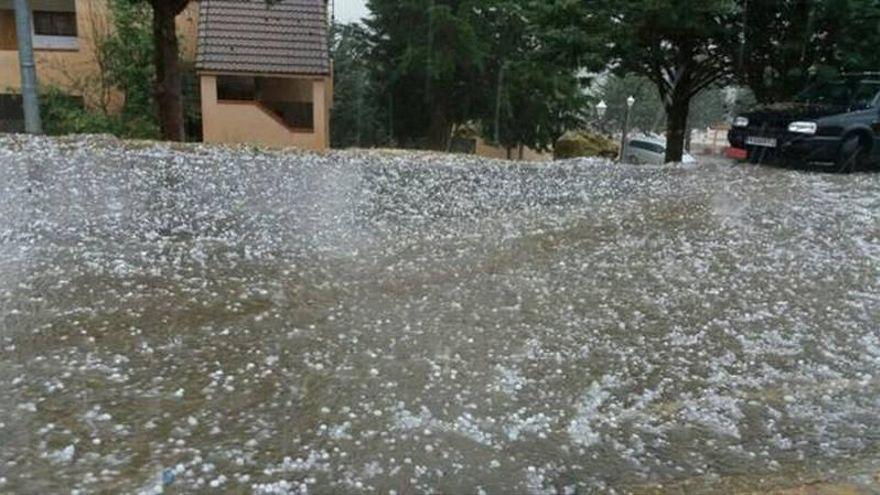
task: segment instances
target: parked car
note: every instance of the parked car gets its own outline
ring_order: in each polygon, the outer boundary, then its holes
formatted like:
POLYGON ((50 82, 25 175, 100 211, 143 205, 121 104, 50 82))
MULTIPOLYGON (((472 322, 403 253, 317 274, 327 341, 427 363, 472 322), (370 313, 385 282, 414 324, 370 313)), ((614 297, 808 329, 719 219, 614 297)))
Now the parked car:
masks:
POLYGON ((729 141, 734 148, 745 150, 748 160, 754 163, 777 161, 817 164, 845 171, 866 168, 880 160, 880 73, 863 73, 848 75, 832 81, 812 85, 791 102, 764 106, 737 117, 729 134, 729 141))
MULTIPOLYGON (((664 140, 658 138, 642 137, 637 137, 628 140, 625 153, 624 162, 631 164, 656 164, 661 165, 665 163, 666 143, 664 140)), ((684 153, 682 162, 686 164, 691 164, 696 163, 696 159, 688 153, 684 153)))

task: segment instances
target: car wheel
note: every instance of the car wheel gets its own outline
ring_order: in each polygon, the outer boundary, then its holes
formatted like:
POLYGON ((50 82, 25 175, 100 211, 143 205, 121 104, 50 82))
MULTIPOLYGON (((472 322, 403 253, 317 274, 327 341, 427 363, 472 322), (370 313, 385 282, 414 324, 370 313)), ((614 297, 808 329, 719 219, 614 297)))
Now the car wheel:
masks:
POLYGON ((630 155, 627 159, 627 163, 629 164, 638 165, 639 163, 638 159, 633 155, 630 155))
POLYGON ((845 138, 838 151, 837 164, 838 171, 844 173, 849 173, 854 171, 863 169, 867 163, 870 153, 869 148, 860 135, 852 135, 845 138))

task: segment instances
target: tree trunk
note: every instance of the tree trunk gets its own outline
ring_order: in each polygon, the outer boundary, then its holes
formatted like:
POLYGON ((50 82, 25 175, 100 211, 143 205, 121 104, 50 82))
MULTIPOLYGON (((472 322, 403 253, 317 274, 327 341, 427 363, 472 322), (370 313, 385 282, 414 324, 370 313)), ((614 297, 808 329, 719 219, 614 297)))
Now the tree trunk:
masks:
POLYGON ((153 30, 155 66, 156 71, 155 96, 157 102, 160 128, 162 138, 171 141, 183 141, 184 135, 183 101, 182 92, 182 80, 175 20, 178 10, 167 2, 153 0, 153 30))
POLYGON ((428 132, 429 148, 436 151, 445 151, 450 136, 451 128, 445 109, 442 104, 438 104, 432 113, 432 117, 428 132))
POLYGON ((671 105, 667 107, 667 126, 666 131, 667 141, 665 161, 669 163, 682 161, 686 134, 687 120, 690 102, 688 97, 672 97, 671 105))
POLYGON ((499 69, 497 81, 495 109, 494 126, 494 140, 496 145, 500 143, 501 139, 500 123, 501 119, 502 93, 504 78, 505 64, 502 63, 499 69))

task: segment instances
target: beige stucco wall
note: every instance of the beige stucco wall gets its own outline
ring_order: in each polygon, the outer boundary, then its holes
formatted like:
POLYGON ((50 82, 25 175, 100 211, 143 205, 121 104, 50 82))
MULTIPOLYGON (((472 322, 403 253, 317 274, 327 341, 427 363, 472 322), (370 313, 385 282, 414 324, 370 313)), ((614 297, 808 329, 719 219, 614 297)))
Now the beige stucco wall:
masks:
MULTIPOLYGON (((306 99, 296 100, 297 94, 293 93, 284 100, 290 101, 312 101, 325 103, 313 105, 314 133, 293 132, 278 118, 255 102, 238 102, 218 101, 216 75, 201 75, 201 90, 203 133, 203 140, 208 143, 245 144, 258 144, 276 147, 294 147, 319 151, 327 149, 329 145, 329 99, 327 90, 330 85, 329 78, 317 79, 299 79, 294 85, 276 84, 273 88, 273 95, 281 99, 284 94, 280 92, 284 87, 309 88, 312 94, 306 99)), ((301 92, 298 97, 303 98, 301 92)))
MULTIPOLYGON (((94 105, 111 96, 99 94, 95 80, 99 76, 94 54, 95 48, 95 33, 107 28, 106 11, 103 1, 93 0, 76 0, 78 43, 78 49, 47 49, 35 48, 35 57, 38 81, 41 86, 57 86, 72 94, 84 96, 88 104, 94 105)), ((0 50, 0 92, 20 92, 20 73, 17 49, 0 50)), ((0 0, 0 9, 12 10, 11 0, 0 0)), ((30 7, 38 9, 47 8, 38 1, 32 1, 30 7)))
MULTIPOLYGON (((103 92, 99 83, 100 73, 95 53, 95 40, 106 34, 112 25, 108 17, 107 0, 74 0, 77 15, 78 49, 35 49, 38 81, 41 86, 56 86, 68 93, 84 97, 86 104, 93 107, 109 105, 109 109, 118 108, 121 102, 121 95, 116 91, 103 92)), ((198 17, 198 4, 192 3, 178 18, 178 28, 181 39, 181 53, 184 61, 195 61, 198 17)), ((19 92, 21 83, 17 47, 9 49, 0 49, 0 93, 19 92)), ((31 7, 37 9, 58 9, 60 3, 56 0, 30 0, 31 7)), ((12 0, 0 0, 0 10, 12 11, 12 0)), ((0 23, 0 29, 6 31, 9 27, 7 23, 0 23)), ((0 38, 9 35, 5 33, 0 38)))
POLYGON ((194 63, 197 55, 198 31, 198 15, 199 9, 198 3, 193 1, 186 8, 176 19, 178 37, 179 37, 181 60, 187 63, 194 63))

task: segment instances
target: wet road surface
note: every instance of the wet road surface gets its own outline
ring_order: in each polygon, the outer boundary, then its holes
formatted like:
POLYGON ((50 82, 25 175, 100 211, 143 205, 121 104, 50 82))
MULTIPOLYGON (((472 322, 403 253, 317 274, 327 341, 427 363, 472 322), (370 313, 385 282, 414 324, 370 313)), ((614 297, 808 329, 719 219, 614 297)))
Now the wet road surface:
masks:
POLYGON ((631 167, 586 160, 534 166, 426 154, 350 152, 317 155, 127 143, 99 137, 53 140, 0 135, 0 492, 249 493, 690 493, 768 490, 822 481, 869 494, 878 490, 874 477, 880 461, 880 174, 828 175, 723 163, 692 167, 631 167))

